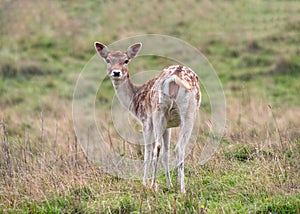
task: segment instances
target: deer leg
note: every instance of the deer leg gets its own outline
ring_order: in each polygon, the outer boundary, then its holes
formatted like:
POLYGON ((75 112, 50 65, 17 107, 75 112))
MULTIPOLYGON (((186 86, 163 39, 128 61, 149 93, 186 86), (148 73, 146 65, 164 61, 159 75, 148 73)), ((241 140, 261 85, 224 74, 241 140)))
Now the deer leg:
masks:
POLYGON ((144 161, 144 168, 143 185, 146 186, 147 186, 147 182, 149 171, 152 155, 152 134, 153 132, 152 125, 153 124, 149 123, 143 126, 143 133, 145 146, 144 161))
POLYGON ((169 155, 170 141, 171 129, 169 128, 170 129, 166 129, 163 135, 163 152, 162 150, 163 160, 164 164, 166 173, 166 181, 169 188, 172 186, 171 178, 170 177, 169 160, 169 155))
POLYGON ((153 155, 153 176, 152 183, 151 187, 156 189, 156 180, 158 164, 160 151, 162 144, 163 138, 163 134, 165 129, 165 125, 166 121, 165 122, 164 114, 160 111, 159 110, 155 112, 153 116, 153 124, 155 141, 155 145, 153 155))
POLYGON ((180 130, 178 142, 176 146, 177 165, 178 169, 178 184, 179 182, 181 192, 185 192, 184 179, 184 164, 185 152, 185 148, 190 138, 192 131, 194 123, 194 119, 191 117, 190 116, 188 112, 188 116, 184 118, 182 118, 182 122, 180 130))

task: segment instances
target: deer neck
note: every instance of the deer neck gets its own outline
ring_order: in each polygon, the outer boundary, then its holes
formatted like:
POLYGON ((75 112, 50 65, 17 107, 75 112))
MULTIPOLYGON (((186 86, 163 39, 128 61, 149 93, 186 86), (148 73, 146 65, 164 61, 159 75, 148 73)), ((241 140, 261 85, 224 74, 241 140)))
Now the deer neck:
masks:
POLYGON ((113 81, 113 85, 116 92, 118 98, 122 105, 131 110, 133 102, 133 99, 135 95, 137 90, 137 86, 134 85, 129 78, 124 79, 126 80, 118 81, 113 81))

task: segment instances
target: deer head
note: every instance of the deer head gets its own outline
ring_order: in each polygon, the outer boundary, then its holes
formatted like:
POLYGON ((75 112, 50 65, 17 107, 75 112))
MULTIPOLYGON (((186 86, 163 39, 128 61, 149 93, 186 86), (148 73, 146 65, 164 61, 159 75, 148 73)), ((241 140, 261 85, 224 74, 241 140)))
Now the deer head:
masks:
POLYGON ((128 48, 126 52, 118 51, 109 51, 107 47, 101 43, 95 41, 94 45, 97 52, 105 61, 107 65, 108 74, 111 79, 116 81, 117 80, 123 80, 129 77, 128 68, 128 64, 130 60, 137 56, 138 53, 142 45, 141 43, 137 43, 130 46, 128 48))

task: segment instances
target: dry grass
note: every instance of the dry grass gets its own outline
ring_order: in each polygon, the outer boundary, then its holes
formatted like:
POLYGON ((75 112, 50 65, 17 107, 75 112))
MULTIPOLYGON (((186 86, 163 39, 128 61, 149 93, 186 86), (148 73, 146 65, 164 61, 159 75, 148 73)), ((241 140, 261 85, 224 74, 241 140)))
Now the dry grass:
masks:
MULTIPOLYGON (((245 209, 251 212, 255 209, 251 206, 257 206, 257 210, 264 210, 268 200, 272 201, 276 197, 288 197, 299 193, 299 148, 299 121, 295 119, 300 114, 300 110, 296 108, 287 110, 282 114, 283 110, 273 109, 262 102, 258 103, 253 100, 240 102, 234 99, 228 101, 228 126, 222 142, 217 152, 206 165, 201 166, 195 162, 200 152, 197 146, 187 160, 187 183, 188 191, 185 196, 178 194, 176 188, 167 192, 163 177, 158 183, 161 188, 155 197, 151 190, 143 189, 140 182, 119 179, 104 173, 87 160, 84 156, 73 132, 71 116, 67 111, 60 116, 54 117, 50 112, 37 115, 28 122, 32 126, 31 130, 23 127, 23 132, 19 135, 11 135, 12 128, 21 124, 16 124, 17 118, 12 117, 8 123, 5 119, 1 122, 1 141, 2 147, 0 165, 2 170, 0 192, 1 192, 0 203, 3 210, 22 210, 31 209, 42 210, 51 209, 66 212, 72 212, 77 209, 82 210, 106 210, 110 208, 124 211, 140 209, 146 212, 155 210, 174 209, 174 197, 177 198, 176 209, 181 210, 187 206, 191 209, 200 210, 206 202, 208 210, 215 212, 233 212, 241 209, 245 209), (245 207, 240 207, 233 202, 230 202, 230 198, 240 198, 240 203, 250 203, 245 207), (65 204, 60 206, 55 197, 63 199, 65 204), (166 197, 165 204, 157 201, 159 197, 166 197), (111 200, 111 196, 118 194, 118 200, 111 200), (122 207, 121 202, 128 203, 129 208, 122 207), (254 195, 259 195, 258 199, 253 200, 254 195), (218 201, 217 197, 222 197, 222 201, 218 201), (93 205, 88 209, 89 204, 93 205)), ((124 153, 131 154, 133 148, 128 145, 124 153)), ((201 133, 205 132, 206 127, 201 125, 201 133)), ((111 139, 118 139, 118 136, 111 135, 111 139)), ((205 136, 201 135, 198 140, 203 140, 205 136)), ((176 177, 173 171, 171 175, 176 177)))

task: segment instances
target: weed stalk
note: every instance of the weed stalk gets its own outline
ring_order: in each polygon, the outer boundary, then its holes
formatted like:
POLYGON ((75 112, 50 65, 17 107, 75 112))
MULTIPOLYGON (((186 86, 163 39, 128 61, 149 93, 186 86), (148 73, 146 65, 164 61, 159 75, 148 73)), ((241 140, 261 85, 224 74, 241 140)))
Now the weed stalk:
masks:
POLYGON ((7 176, 8 176, 11 180, 13 176, 12 171, 11 159, 8 142, 8 135, 7 126, 5 121, 3 118, 2 123, 3 138, 2 141, 2 147, 5 158, 5 171, 7 176))

